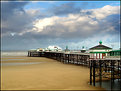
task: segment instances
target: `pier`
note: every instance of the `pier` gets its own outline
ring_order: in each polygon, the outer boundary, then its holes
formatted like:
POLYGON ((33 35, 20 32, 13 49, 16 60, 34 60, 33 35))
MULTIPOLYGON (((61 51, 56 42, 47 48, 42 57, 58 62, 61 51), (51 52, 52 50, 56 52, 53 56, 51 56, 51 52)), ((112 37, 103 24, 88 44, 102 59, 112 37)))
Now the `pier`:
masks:
POLYGON ((120 58, 117 58, 113 59, 115 58, 101 59, 92 59, 90 58, 90 54, 88 53, 79 53, 63 52, 36 52, 28 51, 28 56, 31 57, 45 57, 53 59, 67 64, 74 64, 79 65, 86 66, 90 68, 90 85, 96 86, 95 85, 96 81, 99 81, 100 85, 100 87, 101 87, 103 79, 105 79, 105 78, 109 80, 111 80, 111 86, 110 86, 112 90, 113 83, 114 85, 114 80, 117 79, 118 79, 118 80, 120 83, 120 88, 121 86, 121 62, 120 58))
MULTIPOLYGON (((102 84, 103 79, 108 79, 108 80, 111 80, 111 86, 110 87, 112 87, 114 83, 114 81, 115 79, 118 79, 118 81, 120 81, 120 83, 121 83, 121 60, 120 59, 103 59, 103 60, 99 59, 98 60, 90 60, 90 85, 92 85, 95 86, 95 82, 98 81, 100 82, 100 88, 102 84)), ((120 87, 121 87, 121 84, 120 84, 120 87)), ((111 89, 113 89, 111 88, 111 89)), ((121 88, 120 89, 121 89, 121 88)))
POLYGON ((84 66, 89 66, 90 65, 89 61, 90 63, 89 59, 90 55, 89 53, 75 53, 61 52, 34 52, 28 51, 28 56, 31 57, 45 57, 57 60, 58 61, 65 63, 75 64, 86 65, 84 66))

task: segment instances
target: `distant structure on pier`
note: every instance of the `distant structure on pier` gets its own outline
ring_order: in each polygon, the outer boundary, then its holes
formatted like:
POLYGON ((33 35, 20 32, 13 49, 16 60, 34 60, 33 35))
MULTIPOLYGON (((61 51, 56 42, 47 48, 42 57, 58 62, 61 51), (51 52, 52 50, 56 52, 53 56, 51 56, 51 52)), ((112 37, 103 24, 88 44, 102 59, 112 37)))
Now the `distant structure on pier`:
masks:
POLYGON ((109 46, 102 45, 102 41, 99 41, 99 45, 93 47, 89 49, 89 51, 91 54, 90 58, 99 59, 107 58, 105 57, 109 55, 108 54, 111 50, 112 52, 112 48, 108 47, 109 46))
POLYGON ((108 58, 121 58, 121 49, 117 49, 119 50, 113 50, 108 53, 108 58))
POLYGON ((30 51, 37 52, 43 52, 47 51, 47 52, 51 51, 55 52, 60 51, 62 51, 62 48, 58 46, 49 46, 46 48, 40 48, 34 49, 30 49, 30 51))
POLYGON ((39 48, 35 50, 38 52, 41 52, 45 50, 43 48, 39 48))
POLYGON ((86 52, 86 48, 85 50, 84 46, 82 46, 81 52, 84 53, 86 52))
POLYGON ((51 51, 55 52, 58 51, 62 51, 62 48, 58 46, 49 46, 44 50, 47 51, 51 51))
POLYGON ((71 51, 67 48, 69 47, 67 45, 66 48, 64 51, 66 52, 71 51))
POLYGON ((84 46, 83 45, 81 50, 71 50, 67 47, 69 46, 66 46, 65 50, 62 50, 62 48, 58 46, 49 46, 46 48, 42 48, 32 49, 29 51, 34 52, 60 52, 75 53, 89 53, 90 55, 90 59, 98 59, 113 58, 120 58, 121 56, 121 48, 116 50, 114 50, 111 48, 102 44, 102 41, 99 41, 99 45, 95 46, 91 48, 90 47, 88 51, 86 47, 86 50, 84 46))

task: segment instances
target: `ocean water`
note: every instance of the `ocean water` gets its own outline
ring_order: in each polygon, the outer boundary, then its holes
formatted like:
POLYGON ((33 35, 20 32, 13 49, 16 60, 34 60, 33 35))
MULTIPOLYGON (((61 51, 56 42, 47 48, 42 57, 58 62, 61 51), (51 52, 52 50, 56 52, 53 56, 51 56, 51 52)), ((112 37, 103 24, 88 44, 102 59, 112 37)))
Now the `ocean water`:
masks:
MULTIPOLYGON (((12 60, 25 60, 25 59, 18 59, 18 58, 14 58, 14 59, 1 59, 1 61, 12 61, 12 60)), ((11 57, 3 57, 3 58, 11 58, 11 57)), ((13 58, 13 57, 12 58, 13 58)))
MULTIPOLYGON (((118 90, 121 91, 121 84, 120 80, 116 79, 115 78, 114 83, 111 84, 111 80, 106 81, 102 81, 101 87, 106 89, 107 91, 111 90, 116 91, 118 90)), ((96 82, 95 86, 96 84, 96 87, 98 87, 100 86, 100 82, 96 82)))
MULTIPOLYGON (((27 59, 22 58, 24 57, 22 56, 27 56, 28 52, 26 51, 2 51, 1 54, 1 61, 13 61, 11 60, 15 61, 13 60, 17 61, 21 61, 22 59, 22 61, 27 59), (8 59, 3 59, 6 58, 8 59), (21 58, 20 59, 20 57, 21 57, 21 58), (9 58, 10 58, 10 59, 9 60, 9 58)), ((19 63, 16 62, 12 63, 1 63, 1 66, 9 66, 22 65, 36 64, 39 64, 41 62, 27 62, 19 63)))
POLYGON ((30 62, 28 63, 2 63, 1 66, 13 66, 24 65, 37 64, 43 63, 41 62, 30 62))
POLYGON ((14 56, 27 56, 28 52, 26 51, 1 51, 1 57, 2 57, 11 56, 9 57, 14 56))

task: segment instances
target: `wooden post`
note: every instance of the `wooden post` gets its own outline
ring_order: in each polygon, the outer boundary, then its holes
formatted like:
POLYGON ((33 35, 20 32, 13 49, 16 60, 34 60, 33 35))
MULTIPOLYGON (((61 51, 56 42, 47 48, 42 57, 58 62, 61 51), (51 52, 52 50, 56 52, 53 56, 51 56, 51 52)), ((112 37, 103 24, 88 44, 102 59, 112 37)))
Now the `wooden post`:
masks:
POLYGON ((65 61, 65 52, 63 55, 63 64, 65 61))
POLYGON ((61 61, 61 53, 59 53, 59 61, 61 61))
POLYGON ((70 63, 72 63, 72 54, 70 54, 70 63))
POLYGON ((93 60, 93 84, 95 87, 95 65, 96 67, 95 62, 96 60, 93 60))
POLYGON ((105 72, 107 72, 107 66, 106 62, 108 61, 104 62, 105 68, 105 72))
POLYGON ((100 71, 99 76, 100 86, 101 88, 102 82, 102 60, 99 60, 99 73, 100 71))
POLYGON ((63 62, 63 56, 64 54, 62 52, 61 57, 61 62, 63 62))
POLYGON ((78 53, 77 55, 77 65, 78 63, 78 53))
POLYGON ((54 53, 56 54, 56 60, 58 60, 58 53, 54 53))
POLYGON ((29 50, 28 52, 28 57, 29 55, 29 50))
POLYGON ((114 81, 113 76, 113 71, 114 73, 113 68, 113 60, 111 60, 111 91, 113 88, 113 79, 114 81))
MULTIPOLYGON (((119 59, 118 61, 118 73, 117 73, 119 77, 120 72, 119 74, 119 59)), ((119 82, 119 79, 118 80, 119 82)))
POLYGON ((70 54, 68 54, 68 63, 70 63, 70 54))
POLYGON ((74 61, 75 57, 74 59, 74 53, 73 56, 73 63, 74 65, 74 61))
POLYGON ((90 60, 90 85, 92 85, 92 60, 90 60))
POLYGON ((114 60, 115 61, 114 59, 113 61, 113 84, 114 82, 114 78, 115 80, 114 76, 115 74, 114 75, 115 71, 114 68, 115 64, 114 60))
POLYGON ((81 65, 82 63, 81 54, 80 56, 79 54, 79 59, 81 65))
POLYGON ((30 58, 32 56, 30 51, 30 58))

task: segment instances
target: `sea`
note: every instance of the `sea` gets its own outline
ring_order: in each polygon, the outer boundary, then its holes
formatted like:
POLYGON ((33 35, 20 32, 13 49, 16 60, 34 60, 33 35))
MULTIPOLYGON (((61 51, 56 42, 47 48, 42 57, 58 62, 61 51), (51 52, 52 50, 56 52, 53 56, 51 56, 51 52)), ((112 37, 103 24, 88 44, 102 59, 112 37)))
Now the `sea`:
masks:
POLYGON ((1 57, 14 56, 27 56, 28 52, 26 51, 21 50, 23 51, 20 50, 19 51, 17 50, 11 50, 9 51, 1 51, 1 57))
MULTIPOLYGON (((106 81, 102 81, 101 87, 106 89, 107 91, 112 90, 113 91, 117 91, 117 90, 121 91, 121 81, 117 79, 115 79, 113 84, 112 82, 111 84, 111 80, 106 81)), ((96 82, 95 86, 98 87, 100 86, 100 82, 96 82)))
MULTIPOLYGON (((28 52, 26 51, 20 51, 16 50, 12 51, 11 50, 9 51, 1 51, 1 61, 8 61, 17 60, 15 61, 19 60, 18 61, 22 60, 26 60, 24 58, 24 56, 27 56, 28 52), (8 59, 3 59, 6 58, 8 59), (21 58, 20 59, 20 57, 21 57, 21 58), (9 58, 10 58, 10 59, 9 60, 9 58)), ((41 63, 39 62, 27 62, 21 63, 15 62, 17 63, 1 63, 1 66, 10 66, 23 65, 36 64, 41 63)))

